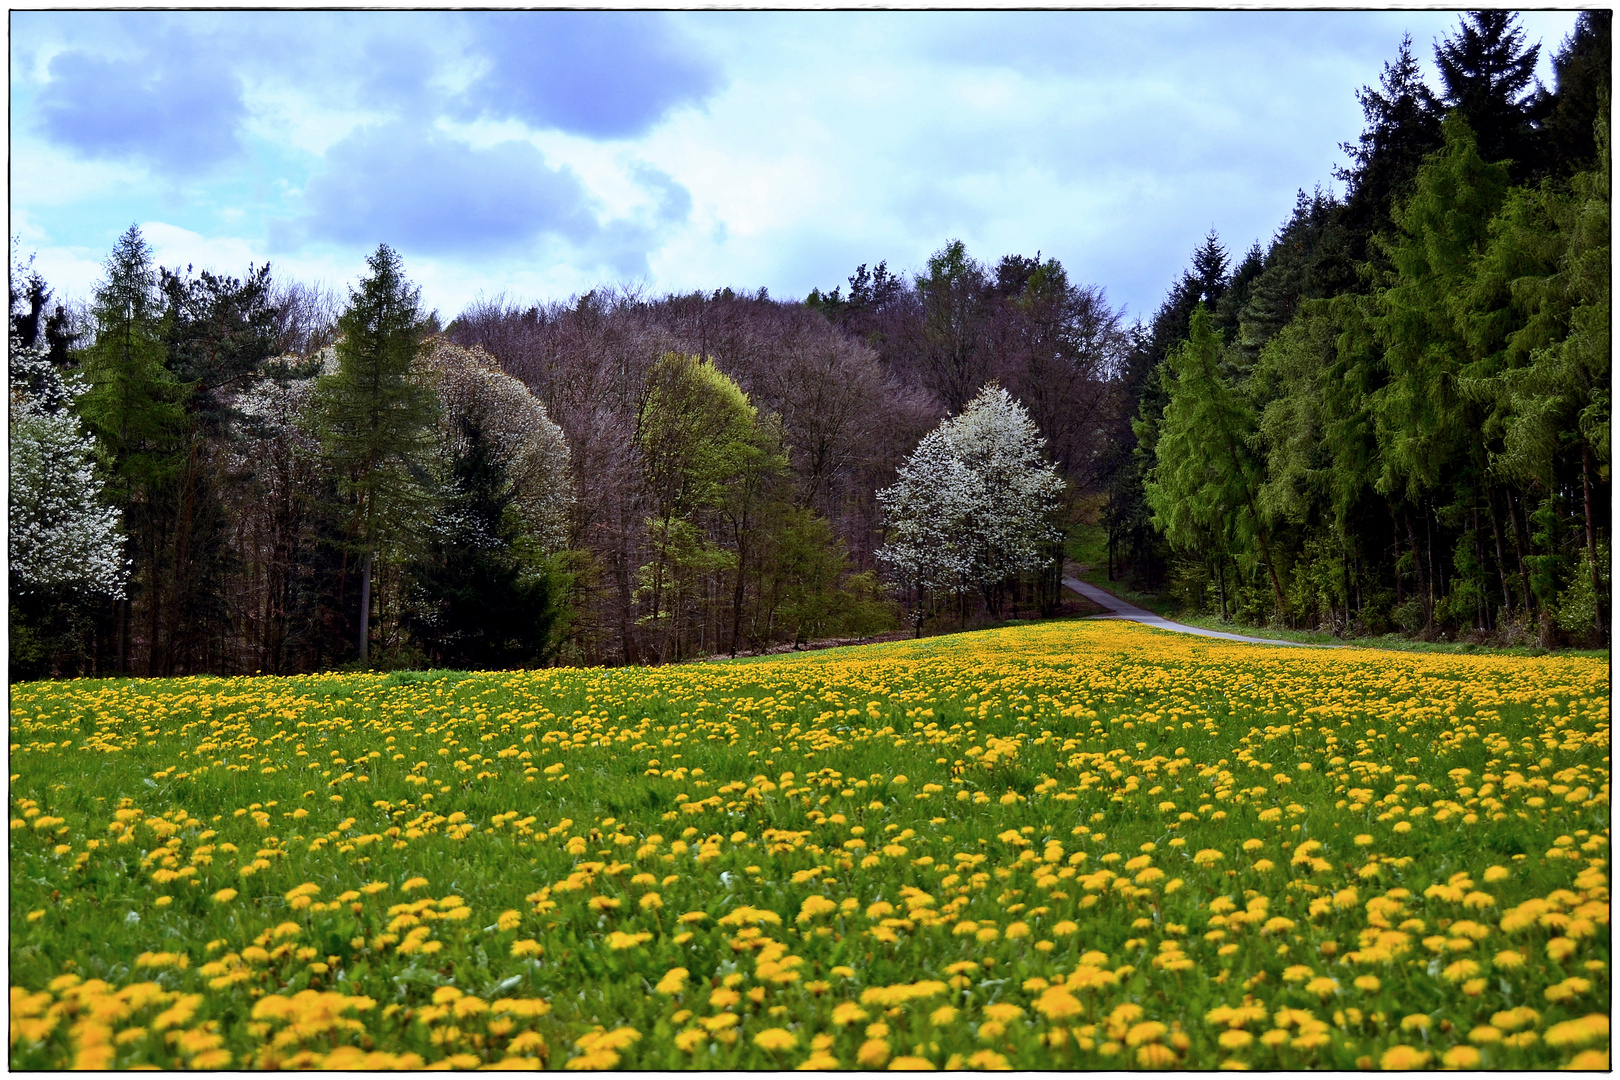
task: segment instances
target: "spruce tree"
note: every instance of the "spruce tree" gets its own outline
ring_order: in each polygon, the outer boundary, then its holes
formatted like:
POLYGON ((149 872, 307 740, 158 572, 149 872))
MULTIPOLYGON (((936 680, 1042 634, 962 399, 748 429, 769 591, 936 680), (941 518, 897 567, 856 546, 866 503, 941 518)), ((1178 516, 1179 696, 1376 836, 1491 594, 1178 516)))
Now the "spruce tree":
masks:
POLYGON ((1612 10, 1581 11, 1573 31, 1553 57, 1555 90, 1538 92, 1534 110, 1540 126, 1542 154, 1551 173, 1561 178, 1595 166, 1599 147, 1593 135, 1602 101, 1611 94, 1612 10))
POLYGON ((444 496, 427 530, 427 550, 411 564, 407 625, 435 663, 462 668, 503 668, 536 663, 545 657, 549 632, 557 617, 548 577, 525 567, 518 554, 526 539, 513 502, 514 488, 479 424, 463 418, 460 445, 453 458, 444 496))
POLYGON ((1153 514, 1153 524, 1173 543, 1184 548, 1199 548, 1213 540, 1219 550, 1228 550, 1229 542, 1256 539, 1279 613, 1286 614, 1286 603, 1272 558, 1267 530, 1256 500, 1263 469, 1252 450, 1257 418, 1221 371, 1222 343, 1203 304, 1193 313, 1189 338, 1168 357, 1168 400, 1157 434, 1155 465, 1144 479, 1145 499, 1153 514))
POLYGON ((360 559, 359 660, 368 662, 372 584, 376 554, 389 543, 409 536, 426 517, 431 504, 428 462, 432 449, 432 432, 439 408, 435 392, 412 377, 412 365, 428 328, 419 306, 420 292, 405 278, 400 257, 384 243, 367 261, 370 273, 350 294, 348 307, 338 321, 337 371, 319 378, 315 393, 318 434, 325 460, 339 478, 339 493, 347 510, 349 552, 360 559))
POLYGON ((1478 426, 1457 381, 1469 359, 1468 329, 1458 301, 1470 284, 1488 239, 1488 228, 1508 189, 1505 167, 1483 161, 1470 129, 1455 113, 1445 120, 1446 148, 1423 165, 1412 197, 1396 213, 1399 234, 1387 247, 1397 276, 1380 298, 1379 334, 1384 344, 1390 382, 1379 392, 1377 409, 1384 468, 1380 489, 1399 498, 1418 499, 1433 494, 1477 449, 1478 426))
POLYGON ((1540 170, 1535 135, 1531 127, 1534 73, 1540 45, 1524 46, 1524 31, 1517 24, 1517 14, 1503 9, 1466 12, 1456 33, 1436 46, 1435 59, 1443 82, 1445 104, 1463 118, 1476 136, 1481 157, 1488 162, 1511 161, 1514 180, 1524 180, 1540 170))
MULTIPOLYGON (((161 603, 157 561, 170 514, 160 495, 181 464, 184 388, 167 368, 162 329, 162 311, 150 249, 136 226, 132 226, 119 239, 106 264, 106 277, 94 290, 91 317, 95 339, 82 356, 82 373, 88 388, 79 401, 80 414, 111 462, 108 497, 123 514, 135 581, 150 611, 161 603)), ((126 594, 116 611, 115 668, 127 671, 133 631, 131 599, 126 594)))
POLYGON ((1347 184, 1345 218, 1351 234, 1351 257, 1365 257, 1367 237, 1388 229, 1394 202, 1407 196, 1412 181, 1425 156, 1440 146, 1441 105, 1424 82, 1409 35, 1403 39, 1396 60, 1385 63, 1378 88, 1364 87, 1356 93, 1367 123, 1357 142, 1340 144, 1351 162, 1350 168, 1335 168, 1335 177, 1347 184))

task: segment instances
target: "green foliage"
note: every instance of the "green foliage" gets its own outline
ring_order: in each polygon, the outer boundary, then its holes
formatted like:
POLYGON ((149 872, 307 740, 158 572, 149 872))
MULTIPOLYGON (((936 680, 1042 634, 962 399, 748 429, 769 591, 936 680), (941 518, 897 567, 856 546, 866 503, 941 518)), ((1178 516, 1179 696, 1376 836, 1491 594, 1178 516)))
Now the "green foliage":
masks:
POLYGON ((1609 451, 1610 277, 1609 141, 1606 112, 1600 119, 1598 138, 1602 152, 1600 169, 1576 177, 1568 193, 1546 188, 1522 196, 1514 205, 1530 204, 1539 209, 1538 230, 1556 271, 1515 283, 1533 317, 1512 343, 1529 361, 1504 374, 1501 383, 1504 401, 1502 468, 1519 479, 1549 482, 1558 454, 1574 440, 1599 459, 1606 480, 1609 451))
POLYGON ((1254 500, 1261 478, 1262 462, 1254 455, 1255 415, 1220 369, 1221 339, 1211 326, 1208 310, 1201 305, 1193 313, 1188 340, 1167 358, 1169 400, 1157 433, 1155 468, 1144 478, 1144 494, 1155 525, 1176 546, 1228 552, 1251 541, 1257 542, 1280 610, 1286 605, 1267 547, 1266 526, 1254 500))
MULTIPOLYGON (((648 370, 641 398, 636 432, 645 486, 653 512, 645 519, 654 558, 638 570, 637 596, 645 608, 639 622, 654 631, 659 658, 679 657, 685 641, 683 611, 714 576, 731 569, 740 578, 744 542, 729 550, 711 541, 699 524, 698 515, 729 510, 736 539, 748 533, 747 520, 762 486, 780 465, 768 434, 761 431, 757 411, 739 386, 708 359, 668 352, 648 370)), ((735 647, 739 605, 733 603, 733 642, 735 647)))
POLYGON ((1201 306, 1193 313, 1188 340, 1168 355, 1167 401, 1155 438, 1156 465, 1143 482, 1154 525, 1174 544, 1191 548, 1210 538, 1231 539, 1246 501, 1247 486, 1254 470, 1241 449, 1235 456, 1222 442, 1222 435, 1234 436, 1234 448, 1247 434, 1253 418, 1219 372, 1220 340, 1210 326, 1209 311, 1201 306))
POLYGON ((1578 562, 1570 568, 1566 587, 1559 593, 1555 609, 1555 619, 1559 627, 1571 636, 1589 637, 1598 623, 1601 599, 1610 589, 1608 568, 1610 564, 1608 543, 1598 544, 1598 556, 1596 561, 1583 549, 1578 562))
POLYGON ((351 540, 357 551, 374 552, 384 540, 408 537, 430 509, 428 464, 439 404, 431 389, 412 376, 412 366, 428 326, 419 308, 420 291, 406 280, 398 254, 384 244, 367 261, 370 273, 350 295, 348 306, 338 322, 337 369, 317 380, 314 407, 323 459, 339 480, 339 493, 349 507, 351 540))
MULTIPOLYGON (((1605 623, 1608 589, 1593 581, 1596 547, 1606 540, 1609 469, 1610 243, 1607 94, 1594 91, 1596 167, 1564 179, 1556 169, 1513 187, 1508 163, 1491 161, 1463 114, 1519 110, 1523 55, 1510 19, 1493 14, 1472 19, 1447 47, 1451 99, 1471 101, 1438 124, 1439 147, 1417 164, 1434 108, 1406 46, 1379 90, 1363 94, 1370 127, 1352 154, 1351 191, 1346 204, 1300 202, 1253 277, 1225 276, 1210 330, 1196 319, 1139 395, 1138 454, 1153 524, 1184 555, 1175 586, 1195 606, 1241 611, 1263 563, 1288 582, 1286 607, 1336 633, 1376 632, 1390 622, 1428 638, 1461 632, 1513 642, 1539 620, 1545 640, 1554 620, 1596 629, 1605 623), (1352 284, 1334 270, 1357 245, 1356 231, 1376 229, 1352 284), (1376 190, 1398 195, 1386 219, 1367 201, 1376 190), (1228 345, 1218 331, 1223 320, 1239 329, 1228 345)), ((1498 151, 1524 133, 1498 125, 1489 142, 1498 151)))
POLYGON ((550 651, 550 632, 558 613, 545 565, 526 565, 520 556, 526 540, 514 503, 513 487, 478 425, 464 420, 462 447, 455 455, 428 536, 426 550, 410 565, 407 624, 430 660, 436 664, 465 669, 493 669, 523 666, 545 661, 550 651))
POLYGON ((185 390, 166 367, 163 317, 150 250, 136 226, 132 226, 120 238, 105 265, 105 279, 94 289, 91 316, 95 338, 79 359, 88 390, 78 399, 79 412, 110 458, 119 494, 125 502, 140 497, 149 487, 172 474, 179 464, 175 453, 183 419, 181 403, 185 390))
POLYGON ((1470 458, 1470 428, 1478 429, 1457 384, 1469 354, 1465 321, 1459 307, 1488 238, 1489 224, 1507 192, 1507 169, 1481 159, 1472 134, 1458 116, 1451 115, 1442 126, 1446 144, 1419 171, 1413 195, 1396 213, 1397 234, 1385 247, 1396 277, 1379 295, 1378 335, 1384 346, 1389 382, 1375 394, 1374 406, 1383 463, 1378 490, 1398 497, 1418 498, 1433 490, 1470 458))
POLYGON ((781 636, 797 644, 828 637, 865 636, 895 628, 897 621, 894 605, 883 597, 882 587, 872 572, 852 573, 846 551, 825 519, 805 508, 784 505, 767 530, 761 558, 759 611, 754 634, 759 641, 781 636))
POLYGON ((686 518, 700 509, 709 508, 722 498, 725 486, 759 450, 755 429, 757 411, 742 390, 710 360, 668 352, 648 371, 637 422, 637 438, 642 454, 645 483, 654 500, 657 516, 664 519, 686 518))

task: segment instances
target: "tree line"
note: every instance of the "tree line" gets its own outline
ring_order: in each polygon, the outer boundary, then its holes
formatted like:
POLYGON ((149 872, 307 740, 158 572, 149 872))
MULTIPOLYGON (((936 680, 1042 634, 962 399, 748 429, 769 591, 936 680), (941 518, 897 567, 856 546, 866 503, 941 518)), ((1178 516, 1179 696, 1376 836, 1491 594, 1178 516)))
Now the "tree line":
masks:
POLYGON ((1409 41, 1361 98, 1368 126, 1347 149, 1343 196, 1304 193, 1275 237, 1235 263, 1212 233, 1152 319, 1129 327, 1100 286, 1073 283, 1060 262, 1037 253, 981 262, 951 240, 908 276, 871 263, 801 301, 727 289, 658 297, 612 288, 546 304, 483 300, 442 326, 385 244, 347 297, 250 268, 242 277, 157 267, 137 228, 121 237, 88 304, 74 309, 26 264, 11 270, 11 660, 13 675, 311 671, 343 666, 653 663, 1057 610, 1066 539, 1090 529, 1106 536, 1108 577, 1230 619, 1352 630, 1600 640, 1608 595, 1608 12, 1584 13, 1554 58, 1555 87, 1531 86, 1536 54, 1507 12, 1471 13, 1437 51, 1443 91, 1425 87, 1409 41))
POLYGON ((726 291, 655 298, 607 290, 548 305, 476 304, 445 326, 423 311, 398 255, 383 245, 346 301, 254 268, 240 278, 157 267, 137 228, 120 238, 86 310, 50 309, 51 288, 27 266, 12 269, 11 667, 15 675, 311 671, 347 665, 509 666, 553 662, 652 663, 884 632, 900 625, 1054 609, 1065 490, 1086 490, 1116 400, 1123 333, 1099 290, 1071 286, 1056 260, 1007 258, 992 270, 949 243, 913 281, 858 268, 849 287, 808 303, 726 291), (986 401, 972 439, 956 441, 955 518, 930 523, 952 545, 983 544, 983 532, 1017 509, 1024 546, 945 578, 901 571, 884 544, 905 517, 881 502, 924 436, 950 418, 964 432, 975 396, 986 401), (1042 474, 1021 504, 1004 492, 1009 460, 1042 474), (1046 432, 1063 478, 1044 460, 1046 432), (74 483, 51 493, 67 465, 74 483), (54 446, 49 463, 27 448, 54 446))
POLYGON ((265 266, 239 277, 156 268, 137 228, 117 243, 86 312, 46 311, 51 289, 27 267, 13 268, 11 295, 10 659, 13 676, 308 671, 355 663, 513 664, 545 660, 561 606, 563 514, 555 493, 567 481, 567 447, 537 399, 487 357, 445 345, 390 248, 380 247, 346 305, 321 290, 275 283, 265 266))
POLYGON ((1130 375, 1136 409, 1128 454, 1116 452, 1107 512, 1114 576, 1227 618, 1365 633, 1404 632, 1502 641, 1604 643, 1609 592, 1609 11, 1585 12, 1553 58, 1554 89, 1533 81, 1538 54, 1508 11, 1470 12, 1434 54, 1442 87, 1427 87, 1408 39, 1360 98, 1367 126, 1347 152, 1343 197, 1304 193, 1266 250, 1257 245, 1233 266, 1215 235, 1206 240, 1150 325, 1140 327, 1130 375))

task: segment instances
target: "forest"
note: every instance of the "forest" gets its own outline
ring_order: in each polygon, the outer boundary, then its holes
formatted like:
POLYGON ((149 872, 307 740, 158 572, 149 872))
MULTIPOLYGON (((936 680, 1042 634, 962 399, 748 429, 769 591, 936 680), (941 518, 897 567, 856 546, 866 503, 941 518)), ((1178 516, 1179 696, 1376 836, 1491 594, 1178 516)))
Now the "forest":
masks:
POLYGON ((1427 85, 1409 39, 1358 97, 1366 120, 1329 188, 1303 192, 1272 238, 1235 257, 1214 233, 1197 246, 1154 316, 1129 325, 1102 285, 1074 282, 1058 259, 1013 254, 982 262, 954 239, 906 275, 879 260, 800 300, 733 288, 658 297, 610 286, 562 301, 487 300, 445 320, 424 309, 401 256, 383 243, 346 296, 250 267, 240 276, 157 266, 137 227, 120 237, 90 298, 61 298, 25 259, 10 274, 10 677, 306 672, 326 669, 660 663, 891 632, 924 633, 1058 611, 1063 558, 1092 540, 1115 587, 1240 624, 1509 643, 1605 645, 1609 598, 1609 11, 1585 12, 1552 56, 1553 86, 1535 81, 1538 53, 1509 12, 1470 12, 1435 50, 1440 86, 1427 85))

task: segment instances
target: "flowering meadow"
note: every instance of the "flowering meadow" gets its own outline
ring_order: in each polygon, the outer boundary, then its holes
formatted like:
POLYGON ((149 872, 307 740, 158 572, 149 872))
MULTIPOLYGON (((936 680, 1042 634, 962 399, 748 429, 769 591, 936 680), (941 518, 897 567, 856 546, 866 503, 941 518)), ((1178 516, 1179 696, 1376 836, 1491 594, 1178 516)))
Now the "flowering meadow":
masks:
POLYGON ((783 657, 659 668, 16 684, 11 691, 11 1068, 984 1068, 1606 1068, 1609 1058, 1609 683, 1603 660, 1286 649, 1215 642, 1114 622, 1066 622, 783 657))

